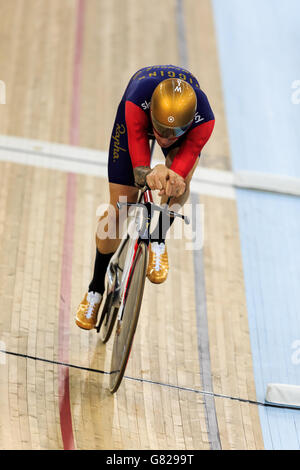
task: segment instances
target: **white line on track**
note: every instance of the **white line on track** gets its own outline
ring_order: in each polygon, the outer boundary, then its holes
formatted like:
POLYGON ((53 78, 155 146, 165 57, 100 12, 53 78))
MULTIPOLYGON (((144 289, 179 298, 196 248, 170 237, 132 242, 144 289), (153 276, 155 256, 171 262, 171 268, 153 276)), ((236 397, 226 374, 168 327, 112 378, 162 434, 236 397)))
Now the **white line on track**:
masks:
MULTIPOLYGON (((74 173, 98 176, 107 179, 107 168, 108 152, 80 147, 15 137, 0 135, 0 161, 5 161, 74 173)), ((191 183, 191 190, 195 193, 230 199, 236 199, 235 188, 242 188, 296 196, 300 196, 300 179, 287 176, 259 173, 246 171, 234 172, 202 168, 201 164, 196 170, 191 183)))

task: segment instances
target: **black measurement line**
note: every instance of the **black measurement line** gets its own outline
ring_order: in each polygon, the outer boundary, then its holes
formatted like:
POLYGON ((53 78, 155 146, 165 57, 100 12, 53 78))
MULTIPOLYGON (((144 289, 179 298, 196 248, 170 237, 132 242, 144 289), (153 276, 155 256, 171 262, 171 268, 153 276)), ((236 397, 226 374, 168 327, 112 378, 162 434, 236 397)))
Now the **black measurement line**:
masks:
POLYGON ((187 387, 183 387, 149 380, 145 379, 129 377, 128 375, 123 377, 135 381, 145 382, 151 384, 163 386, 184 391, 194 392, 195 393, 213 397, 218 398, 229 399, 231 400, 249 404, 259 406, 275 408, 280 408, 300 411, 300 408, 286 405, 275 404, 264 402, 254 401, 256 400, 245 399, 238 397, 234 397, 232 396, 199 390, 187 387))
POLYGON ((64 366, 67 367, 74 368, 87 371, 92 372, 103 374, 110 375, 110 372, 102 371, 103 370, 89 368, 68 363, 61 362, 33 356, 28 355, 4 350, 0 350, 0 352, 5 354, 24 358, 47 363, 64 366))
MULTIPOLYGON (((219 398, 228 399, 232 400, 253 405, 274 408, 279 408, 284 409, 295 410, 300 411, 299 407, 288 406, 286 405, 274 404, 236 397, 231 396, 212 392, 209 392, 192 388, 169 384, 157 381, 154 381, 142 378, 137 378, 124 375, 124 379, 133 380, 131 381, 148 383, 153 385, 157 385, 174 389, 182 391, 191 392, 198 394, 219 398)), ((106 375, 110 375, 117 371, 109 372, 105 371, 76 365, 47 359, 20 353, 4 350, 0 350, 0 353, 23 358, 67 367, 106 375)))

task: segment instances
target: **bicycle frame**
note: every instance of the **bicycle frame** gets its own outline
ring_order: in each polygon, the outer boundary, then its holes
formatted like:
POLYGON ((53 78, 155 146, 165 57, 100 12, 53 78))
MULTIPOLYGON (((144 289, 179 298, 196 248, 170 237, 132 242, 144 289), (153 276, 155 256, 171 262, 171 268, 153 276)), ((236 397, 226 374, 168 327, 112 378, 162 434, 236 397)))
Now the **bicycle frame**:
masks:
POLYGON ((149 189, 141 193, 137 203, 131 204, 136 207, 138 212, 140 208, 148 208, 146 217, 144 210, 142 217, 142 225, 134 237, 133 235, 133 226, 137 226, 139 223, 139 214, 136 213, 135 215, 130 221, 128 225, 128 229, 119 246, 116 252, 111 259, 107 269, 106 280, 106 288, 108 293, 113 292, 113 300, 112 304, 119 309, 118 317, 119 321, 122 318, 124 302, 126 298, 126 291, 129 278, 135 256, 139 243, 144 243, 149 244, 149 230, 151 219, 150 205, 153 201, 151 190, 149 189), (120 257, 127 246, 127 251, 125 263, 123 269, 120 267, 119 263, 120 257), (122 272, 121 278, 120 276, 120 272, 122 272))

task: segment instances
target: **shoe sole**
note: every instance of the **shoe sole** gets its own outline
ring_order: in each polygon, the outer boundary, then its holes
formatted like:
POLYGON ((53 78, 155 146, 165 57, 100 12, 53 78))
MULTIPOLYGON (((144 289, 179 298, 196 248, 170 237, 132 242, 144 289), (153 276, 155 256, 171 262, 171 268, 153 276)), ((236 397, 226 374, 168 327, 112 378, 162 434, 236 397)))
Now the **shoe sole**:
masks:
POLYGON ((151 278, 147 275, 148 280, 152 283, 157 284, 161 284, 165 282, 167 278, 167 277, 164 279, 160 281, 158 281, 150 279, 151 278))
POLYGON ((96 325, 92 326, 83 324, 78 320, 76 318, 76 322, 75 320, 76 325, 82 329, 86 330, 90 330, 95 328, 96 325))

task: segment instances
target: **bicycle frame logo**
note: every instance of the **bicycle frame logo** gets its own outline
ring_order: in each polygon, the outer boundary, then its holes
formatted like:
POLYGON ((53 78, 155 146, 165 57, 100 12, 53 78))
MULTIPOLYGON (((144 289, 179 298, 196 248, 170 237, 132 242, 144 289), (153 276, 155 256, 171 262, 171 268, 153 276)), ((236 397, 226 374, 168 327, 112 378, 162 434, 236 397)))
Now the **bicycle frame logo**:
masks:
MULTIPOLYGON (((174 239, 175 240, 183 240, 185 250, 191 251, 202 250, 204 242, 204 204, 186 204, 182 207, 175 204, 171 206, 171 210, 178 212, 180 211, 183 215, 189 218, 194 223, 187 225, 179 221, 175 221, 171 228, 167 232, 166 240, 174 239)), ((116 223, 117 218, 116 209, 111 205, 100 205, 97 209, 96 216, 102 216, 98 223, 97 230, 97 237, 101 240, 109 238, 112 239, 121 239, 124 233, 129 232, 131 238, 137 238, 139 230, 142 226, 129 225, 132 212, 124 207, 119 211, 119 224, 116 223), (116 225, 119 225, 119 232, 117 233, 116 225)), ((152 217, 151 223, 150 234, 158 225, 159 214, 155 212, 152 217)), ((121 196, 120 203, 126 203, 128 198, 121 196)), ((141 220, 146 219, 147 215, 141 213, 141 220)), ((146 208, 133 209, 135 210, 146 211, 146 208)), ((170 220, 166 220, 164 223, 168 224, 170 220)), ((168 229, 169 225, 163 226, 168 229)))
POLYGON ((6 104, 6 88, 5 81, 4 83, 1 79, 0 82, 0 104, 6 104))

